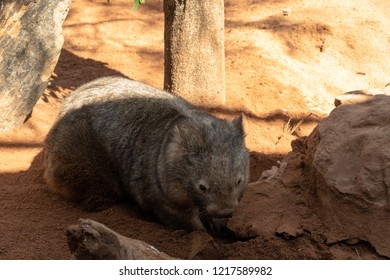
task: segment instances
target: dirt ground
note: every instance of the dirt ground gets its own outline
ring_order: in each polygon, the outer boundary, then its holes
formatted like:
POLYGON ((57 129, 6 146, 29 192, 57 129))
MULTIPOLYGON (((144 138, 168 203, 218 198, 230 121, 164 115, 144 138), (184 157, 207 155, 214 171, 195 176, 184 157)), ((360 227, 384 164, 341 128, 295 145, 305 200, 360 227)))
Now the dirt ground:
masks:
MULTIPOLYGON (((145 5, 135 12, 130 11, 133 0, 74 0, 63 28, 65 43, 50 85, 36 106, 31 117, 23 127, 0 135, 0 259, 72 259, 66 243, 65 229, 79 218, 89 218, 100 222, 123 235, 143 240, 174 257, 192 259, 382 259, 368 243, 328 245, 320 231, 305 233, 295 238, 286 238, 278 235, 248 239, 222 239, 199 232, 190 233, 165 227, 144 216, 133 205, 119 205, 100 212, 86 212, 50 191, 42 178, 42 167, 39 155, 46 135, 54 121, 62 99, 78 86, 99 77, 111 75, 120 75, 145 82, 159 88, 163 87, 163 13, 161 0, 147 0, 145 5)), ((225 5, 225 29, 227 105, 211 111, 220 117, 231 117, 244 111, 247 147, 251 150, 251 182, 258 180, 262 172, 269 169, 291 150, 290 141, 309 134, 321 118, 326 116, 333 107, 334 96, 352 90, 382 87, 390 82, 390 37, 389 0, 362 1, 260 0, 242 1, 226 0, 225 5)), ((277 189, 269 188, 269 195, 275 200, 278 196, 277 189)), ((283 201, 279 200, 278 207, 283 207, 283 201)), ((270 203, 263 207, 273 207, 270 203)))

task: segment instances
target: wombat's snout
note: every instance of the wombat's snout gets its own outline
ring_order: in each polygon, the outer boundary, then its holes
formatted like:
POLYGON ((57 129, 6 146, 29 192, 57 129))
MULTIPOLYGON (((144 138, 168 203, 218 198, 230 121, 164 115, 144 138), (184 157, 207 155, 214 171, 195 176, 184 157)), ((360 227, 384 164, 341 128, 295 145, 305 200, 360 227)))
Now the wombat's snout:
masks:
POLYGON ((217 218, 228 218, 232 217, 234 211, 235 210, 231 208, 227 208, 225 209, 224 209, 220 211, 219 212, 217 216, 217 218))
POLYGON ((208 209, 208 214, 214 218, 231 218, 233 214, 234 210, 233 208, 227 208, 220 210, 213 208, 212 209, 208 209))
POLYGON ((209 215, 214 218, 231 218, 235 209, 235 208, 238 204, 238 200, 234 199, 228 200, 225 198, 225 200, 221 202, 217 202, 211 203, 206 207, 206 209, 209 215))

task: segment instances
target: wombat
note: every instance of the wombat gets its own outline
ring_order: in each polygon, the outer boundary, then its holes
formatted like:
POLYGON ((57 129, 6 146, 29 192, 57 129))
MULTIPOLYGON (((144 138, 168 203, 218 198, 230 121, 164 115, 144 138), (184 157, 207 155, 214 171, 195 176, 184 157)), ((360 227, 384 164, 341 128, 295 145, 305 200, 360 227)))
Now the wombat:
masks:
POLYGON ((45 177, 49 185, 61 193, 80 203, 89 210, 104 209, 121 200, 135 201, 143 211, 153 215, 162 223, 169 226, 189 230, 202 230, 217 231, 225 226, 228 218, 232 216, 235 207, 242 196, 248 182, 249 171, 249 155, 244 143, 242 116, 230 121, 219 119, 192 106, 184 100, 167 92, 156 89, 143 83, 119 77, 106 77, 91 82, 80 87, 64 100, 57 120, 47 136, 44 147, 45 177))

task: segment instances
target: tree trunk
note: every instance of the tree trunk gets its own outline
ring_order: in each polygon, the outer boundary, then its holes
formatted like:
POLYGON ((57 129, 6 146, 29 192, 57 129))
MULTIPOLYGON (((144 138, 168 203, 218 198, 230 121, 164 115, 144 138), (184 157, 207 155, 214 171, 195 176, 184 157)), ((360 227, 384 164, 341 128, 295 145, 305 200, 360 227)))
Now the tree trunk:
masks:
POLYGON ((20 127, 31 113, 34 106, 45 89, 57 62, 63 43, 62 24, 67 14, 70 0, 55 0, 51 1, 41 0, 0 0, 0 131, 7 130, 16 127, 20 127))
POLYGON ((224 0, 209 1, 187 0, 164 0, 165 26, 164 40, 165 46, 165 58, 164 89, 184 98, 193 104, 198 106, 209 107, 217 107, 225 104, 225 73, 224 50, 224 0))

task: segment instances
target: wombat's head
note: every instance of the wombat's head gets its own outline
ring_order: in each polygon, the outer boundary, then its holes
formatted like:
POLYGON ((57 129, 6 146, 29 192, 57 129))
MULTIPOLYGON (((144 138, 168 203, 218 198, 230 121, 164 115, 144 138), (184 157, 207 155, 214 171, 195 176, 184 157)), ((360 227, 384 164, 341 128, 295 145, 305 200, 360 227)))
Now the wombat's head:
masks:
POLYGON ((242 196, 248 182, 249 172, 249 154, 244 143, 244 133, 243 129, 242 116, 231 121, 227 121, 214 118, 207 118, 198 120, 188 119, 184 119, 174 128, 173 135, 168 148, 170 169, 175 181, 182 187, 195 206, 202 212, 207 214, 212 218, 224 218, 231 217, 235 208, 242 196))

